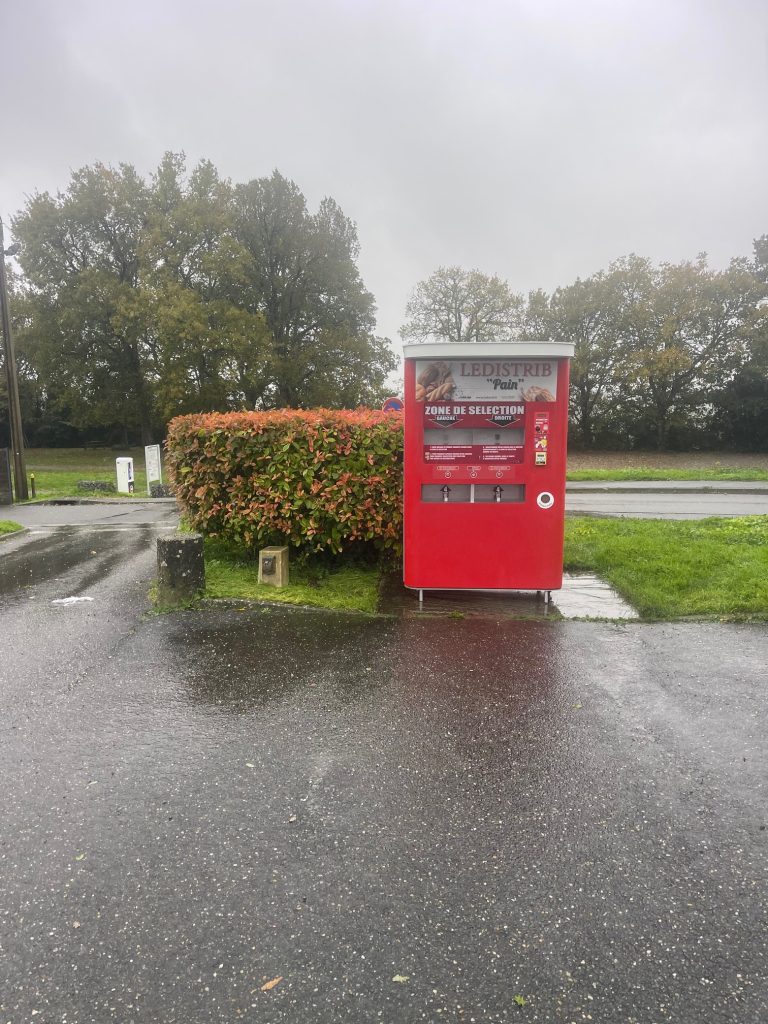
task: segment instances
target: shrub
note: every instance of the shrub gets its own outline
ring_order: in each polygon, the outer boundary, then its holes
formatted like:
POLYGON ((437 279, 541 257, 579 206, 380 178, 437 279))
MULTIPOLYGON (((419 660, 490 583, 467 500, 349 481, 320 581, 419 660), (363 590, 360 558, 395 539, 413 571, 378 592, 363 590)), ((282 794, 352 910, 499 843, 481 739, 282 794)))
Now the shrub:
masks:
POLYGON ((78 480, 76 483, 76 491, 84 493, 102 493, 109 494, 116 493, 116 487, 114 483, 101 480, 78 480))
POLYGON ((283 410, 260 413, 201 414, 178 417, 168 425, 167 459, 178 499, 192 527, 211 536, 225 537, 251 548, 280 543, 312 551, 338 554, 368 543, 380 552, 400 553, 402 545, 402 418, 394 414, 368 411, 320 411, 283 410))

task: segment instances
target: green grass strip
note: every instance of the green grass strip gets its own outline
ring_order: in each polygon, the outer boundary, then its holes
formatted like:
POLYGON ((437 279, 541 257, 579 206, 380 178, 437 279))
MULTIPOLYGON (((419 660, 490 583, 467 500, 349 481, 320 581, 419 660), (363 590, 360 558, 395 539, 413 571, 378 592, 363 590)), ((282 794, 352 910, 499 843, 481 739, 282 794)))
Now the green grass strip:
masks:
POLYGON ((645 618, 671 620, 689 617, 737 620, 768 620, 768 515, 688 521, 570 518, 566 522, 565 568, 569 571, 594 572, 612 584, 645 618))
POLYGON ((290 584, 283 589, 258 583, 258 562, 242 550, 219 540, 206 538, 205 547, 206 598, 267 601, 373 614, 376 610, 378 599, 379 571, 378 566, 372 566, 339 562, 331 564, 291 562, 289 573, 290 584))
MULTIPOLYGON (((565 568, 572 572, 593 572, 609 582, 647 620, 672 620, 689 618, 743 621, 768 621, 768 515, 733 518, 681 521, 621 519, 571 518, 566 521, 565 568)), ((206 541, 206 597, 240 600, 260 600, 374 614, 378 601, 379 568, 342 562, 292 562, 289 587, 277 588, 258 583, 258 562, 241 549, 210 537, 206 541)))
POLYGON ((10 520, 0 520, 0 535, 15 533, 23 529, 22 525, 10 520))
MULTIPOLYGON (((26 449, 26 466, 28 475, 34 474, 37 500, 64 497, 90 496, 77 488, 78 480, 97 480, 116 484, 116 474, 115 461, 118 456, 128 456, 134 459, 135 486, 134 497, 147 497, 146 475, 144 464, 144 450, 139 448, 128 448, 124 450, 110 449, 26 449)), ((120 494, 106 495, 100 492, 94 492, 93 497, 128 497, 120 494)))

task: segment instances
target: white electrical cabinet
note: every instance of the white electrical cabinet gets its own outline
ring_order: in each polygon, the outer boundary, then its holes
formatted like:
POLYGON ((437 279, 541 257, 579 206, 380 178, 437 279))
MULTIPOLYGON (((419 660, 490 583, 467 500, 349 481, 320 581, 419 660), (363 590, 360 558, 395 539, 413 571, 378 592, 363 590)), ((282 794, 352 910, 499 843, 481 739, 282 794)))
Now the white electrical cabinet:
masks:
POLYGON ((134 476, 133 459, 129 457, 116 458, 117 490, 120 493, 134 493, 134 476))

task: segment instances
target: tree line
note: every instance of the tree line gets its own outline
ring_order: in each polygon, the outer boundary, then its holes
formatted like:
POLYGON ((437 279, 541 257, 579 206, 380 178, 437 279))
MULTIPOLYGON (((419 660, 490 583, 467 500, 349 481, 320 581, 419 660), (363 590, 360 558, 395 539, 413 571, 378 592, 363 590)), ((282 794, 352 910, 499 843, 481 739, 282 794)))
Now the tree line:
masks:
POLYGON ((27 443, 62 445, 87 440, 148 443, 163 436, 166 422, 175 414, 214 410, 378 404, 397 361, 386 341, 375 335, 375 304, 359 276, 357 230, 331 197, 311 213, 299 188, 277 172, 239 185, 223 180, 212 163, 203 160, 188 174, 183 155, 168 153, 148 180, 127 163, 114 168, 98 164, 76 171, 65 192, 34 194, 12 223, 21 273, 11 276, 11 297, 27 443))
POLYGON ((635 255, 614 261, 609 268, 549 293, 537 289, 526 297, 513 292, 505 280, 456 267, 441 268, 417 286, 409 302, 401 334, 405 341, 444 340, 454 342, 504 341, 513 336, 574 343, 570 397, 571 443, 586 448, 729 448, 747 451, 768 450, 768 235, 755 240, 752 258, 734 258, 726 270, 712 270, 703 254, 693 261, 659 265, 635 255))
MULTIPOLYGON (((20 251, 9 278, 26 440, 31 446, 150 442, 163 438, 167 421, 177 414, 214 410, 378 406, 399 363, 388 341, 375 335, 375 301, 360 279, 357 230, 331 197, 312 212, 298 186, 278 172, 240 184, 223 179, 210 161, 201 161, 188 173, 183 155, 167 153, 154 173, 144 179, 131 165, 93 165, 74 172, 64 192, 34 194, 11 223, 20 251)), ((553 291, 518 294, 501 278, 455 267, 441 268, 415 288, 407 307, 402 339, 477 342, 525 338, 573 342, 575 350, 571 374, 571 441, 586 448, 768 448, 768 234, 756 240, 751 258, 735 258, 725 270, 711 270, 705 257, 661 266, 635 254, 615 261, 607 269, 553 291)))

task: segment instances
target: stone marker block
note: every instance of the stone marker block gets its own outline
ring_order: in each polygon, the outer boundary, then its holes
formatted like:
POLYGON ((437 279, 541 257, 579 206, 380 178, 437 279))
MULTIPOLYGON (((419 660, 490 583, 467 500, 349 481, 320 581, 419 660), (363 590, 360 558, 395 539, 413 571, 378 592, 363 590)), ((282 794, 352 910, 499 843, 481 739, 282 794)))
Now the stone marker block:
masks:
POLYGON ((281 588, 289 584, 289 560, 288 555, 289 549, 286 545, 281 547, 270 547, 263 549, 259 552, 259 571, 258 578, 259 582, 281 588))
POLYGON ((203 548, 203 539, 201 535, 192 533, 179 533, 160 537, 157 541, 158 588, 158 603, 162 606, 170 607, 186 603, 201 594, 205 587, 205 578, 203 548))

